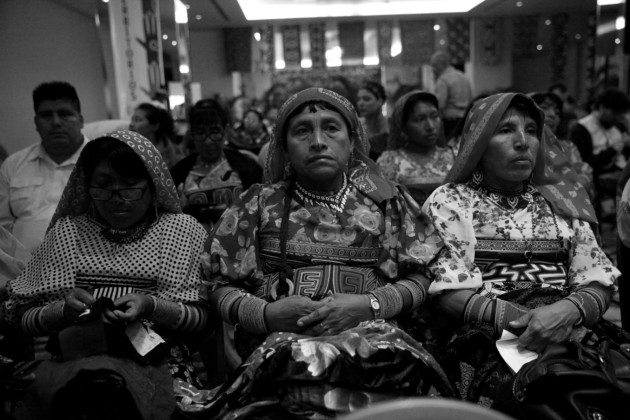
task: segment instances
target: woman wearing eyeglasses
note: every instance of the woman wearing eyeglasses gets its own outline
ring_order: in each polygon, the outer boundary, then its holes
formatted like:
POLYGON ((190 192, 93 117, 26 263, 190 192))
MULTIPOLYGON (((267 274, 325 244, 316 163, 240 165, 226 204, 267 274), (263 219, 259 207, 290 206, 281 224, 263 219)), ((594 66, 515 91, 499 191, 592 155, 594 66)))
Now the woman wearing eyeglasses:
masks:
POLYGON ((176 185, 184 212, 193 216, 209 231, 222 214, 244 190, 255 183, 262 182, 262 169, 250 152, 238 150, 227 142, 227 132, 228 116, 222 106, 212 99, 203 99, 196 103, 190 113, 190 137, 194 144, 196 152, 183 159, 171 169, 171 174, 176 185))
POLYGON ((100 297, 112 298, 115 309, 104 311, 104 320, 109 324, 129 326, 141 320, 150 322, 157 333, 175 343, 166 357, 173 377, 194 383, 194 372, 186 359, 187 351, 178 339, 179 333, 203 331, 208 317, 205 308, 198 303, 201 278, 200 257, 207 233, 193 217, 183 214, 175 188, 165 162, 153 144, 139 134, 129 131, 118 131, 89 142, 83 150, 71 175, 42 244, 37 250, 20 276, 8 285, 9 298, 6 305, 8 319, 30 336, 46 336, 74 325, 100 297))

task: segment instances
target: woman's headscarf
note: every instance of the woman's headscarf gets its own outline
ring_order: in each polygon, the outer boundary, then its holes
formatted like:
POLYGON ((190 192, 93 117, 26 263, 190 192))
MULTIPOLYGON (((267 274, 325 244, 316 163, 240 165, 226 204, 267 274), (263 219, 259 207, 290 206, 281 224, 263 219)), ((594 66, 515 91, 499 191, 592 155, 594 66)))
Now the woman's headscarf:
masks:
POLYGON ((467 113, 458 154, 452 168, 444 181, 459 183, 467 181, 479 164, 498 125, 506 111, 517 98, 530 108, 530 116, 537 122, 537 135, 540 140, 540 145, 531 181, 550 204, 556 213, 565 216, 579 219, 592 223, 597 223, 595 212, 587 193, 578 181, 578 177, 572 168, 556 139, 550 131, 544 128, 544 113, 529 96, 517 93, 501 93, 477 100, 467 113))
POLYGON ((293 95, 283 104, 278 113, 273 133, 273 137, 270 142, 267 160, 264 170, 263 183, 275 183, 286 180, 285 166, 288 162, 285 157, 284 147, 288 121, 293 112, 305 103, 314 101, 325 102, 341 114, 345 121, 349 124, 348 128, 352 143, 351 160, 348 164, 348 170, 352 182, 360 190, 378 202, 393 197, 396 192, 392 184, 383 179, 377 166, 369 157, 370 144, 366 133, 352 104, 344 97, 332 91, 322 88, 308 88, 293 95))
POLYGON ((392 115, 389 122, 390 125, 388 143, 388 149, 395 150, 407 145, 409 141, 408 135, 404 132, 405 121, 404 120, 405 109, 410 101, 416 102, 424 102, 433 104, 439 112, 439 104, 436 96, 428 92, 418 90, 414 90, 400 97, 396 102, 393 107, 392 115))
POLYGON ((50 224, 49 229, 62 217, 69 215, 77 216, 86 213, 92 200, 88 194, 89 180, 85 177, 84 158, 90 149, 105 138, 111 138, 121 141, 132 149, 142 160, 150 176, 155 189, 155 198, 158 208, 170 213, 178 213, 182 212, 175 186, 167 166, 160 153, 150 141, 138 133, 126 130, 118 130, 88 142, 82 151, 72 172, 50 224))

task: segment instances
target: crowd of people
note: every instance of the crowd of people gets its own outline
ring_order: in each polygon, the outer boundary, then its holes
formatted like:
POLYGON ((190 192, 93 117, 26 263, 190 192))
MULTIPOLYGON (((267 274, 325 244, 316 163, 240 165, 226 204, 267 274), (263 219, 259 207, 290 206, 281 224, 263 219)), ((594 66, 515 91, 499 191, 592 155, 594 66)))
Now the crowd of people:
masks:
POLYGON ((469 82, 441 51, 430 59, 437 79, 434 92, 416 89, 399 96, 390 110, 385 107, 388 94, 378 80, 357 81, 355 92, 346 82, 289 91, 276 84, 264 101, 238 96, 228 104, 216 99, 200 99, 188 112, 186 135, 176 136, 170 112, 154 103, 138 104, 127 127, 86 138, 78 93, 68 82, 45 82, 33 90, 35 125, 42 141, 8 156, 0 167, 0 377, 26 385, 5 395, 6 415, 20 418, 91 418, 98 409, 102 418, 129 418, 129 406, 106 401, 122 388, 129 391, 137 418, 332 418, 379 402, 414 396, 464 400, 522 419, 513 389, 515 373, 499 355, 495 342, 506 330, 517 335, 518 349, 542 353, 551 345, 604 334, 616 344, 630 345, 630 334, 602 318, 615 295, 624 303, 621 272, 600 245, 600 225, 611 221, 602 204, 607 195, 617 196, 620 245, 630 247, 629 166, 630 138, 626 121, 630 100, 621 90, 609 89, 597 95, 588 114, 567 116, 555 86, 532 93, 505 91, 473 96, 469 82), (17 371, 31 359, 35 377, 16 379, 17 371), (77 404, 64 404, 71 392, 86 393, 77 404), (81 369, 97 371, 94 377, 80 376, 81 369))

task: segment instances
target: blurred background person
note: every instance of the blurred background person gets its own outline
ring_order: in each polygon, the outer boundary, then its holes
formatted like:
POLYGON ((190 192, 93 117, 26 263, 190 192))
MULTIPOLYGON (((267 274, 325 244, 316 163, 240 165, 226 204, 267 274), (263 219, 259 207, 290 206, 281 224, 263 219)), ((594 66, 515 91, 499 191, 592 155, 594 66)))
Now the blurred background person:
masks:
POLYGON ((172 168, 175 164, 185 156, 181 148, 173 142, 174 132, 174 121, 169 111, 148 103, 142 103, 135 108, 130 122, 129 130, 136 132, 148 139, 154 144, 162 156, 166 163, 168 168, 172 168))
POLYGON ((232 147, 227 142, 228 117, 223 107, 214 99, 205 99, 197 102, 190 113, 190 135, 194 143, 196 151, 182 160, 170 170, 179 194, 184 212, 192 215, 209 230, 225 210, 239 195, 252 184, 260 182, 262 178, 262 169, 255 158, 232 147))
POLYGON ((430 64, 433 69, 435 80, 435 84, 434 89, 442 115, 443 121, 443 129, 447 140, 451 138, 454 130, 457 126, 464 115, 473 98, 471 83, 465 74, 451 65, 450 57, 448 53, 444 51, 437 51, 432 56, 430 60, 430 64))
POLYGON ((376 163, 385 178, 406 186, 414 199, 422 205, 431 192, 440 185, 453 165, 455 155, 453 150, 449 147, 441 147, 437 144, 442 137, 442 123, 440 115, 438 101, 435 95, 422 91, 413 91, 402 96, 395 104, 390 121, 389 138, 389 149, 381 154, 376 163))
POLYGON ((379 82, 373 81, 365 81, 359 88, 357 96, 357 110, 360 116, 361 123, 365 129, 370 143, 370 158, 376 161, 382 152, 386 150, 389 127, 387 119, 383 113, 383 107, 386 102, 387 96, 384 88, 379 82))

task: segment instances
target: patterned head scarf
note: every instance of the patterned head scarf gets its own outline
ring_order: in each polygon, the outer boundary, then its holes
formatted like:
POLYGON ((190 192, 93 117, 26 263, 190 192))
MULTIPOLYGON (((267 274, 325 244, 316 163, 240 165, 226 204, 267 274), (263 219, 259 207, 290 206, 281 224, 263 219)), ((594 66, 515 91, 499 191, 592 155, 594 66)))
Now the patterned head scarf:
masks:
POLYGON ((369 143, 366 133, 352 104, 344 97, 332 91, 322 88, 308 88, 293 95, 283 104, 278 113, 270 146, 263 179, 265 183, 275 183, 285 179, 285 166, 286 162, 283 145, 286 141, 286 134, 288 119, 296 109, 305 103, 315 101, 325 102, 330 105, 340 114, 350 126, 348 127, 353 146, 354 163, 372 161, 368 159, 369 149, 369 143))
POLYGON ((391 118, 390 119, 390 126, 388 142, 388 149, 395 150, 405 146, 410 141, 406 133, 404 133, 404 128, 406 121, 404 121, 405 111, 409 106, 413 106, 419 102, 426 102, 434 105, 437 110, 439 110, 439 104, 436 96, 428 92, 418 90, 414 90, 400 97, 394 105, 391 118))
POLYGON ((105 135, 89 142, 82 151, 72 172, 48 229, 52 227, 58 219, 68 215, 76 216, 86 213, 91 202, 88 192, 89 180, 85 177, 84 164, 84 157, 94 145, 106 138, 110 138, 118 140, 130 147, 142 160, 150 176, 155 189, 155 198, 158 208, 170 213, 182 213, 176 190, 168 168, 160 153, 150 141, 138 133, 125 130, 119 130, 105 135))
POLYGON ((557 214, 578 219, 597 224, 595 213, 587 193, 577 181, 578 177, 571 166, 556 138, 544 125, 544 113, 529 96, 517 93, 501 93, 477 100, 467 113, 461 139, 459 151, 452 168, 444 182, 462 183, 470 179, 486 151, 489 142, 504 114, 513 102, 518 99, 530 109, 530 115, 536 122, 540 143, 538 154, 531 181, 550 204, 557 214))

